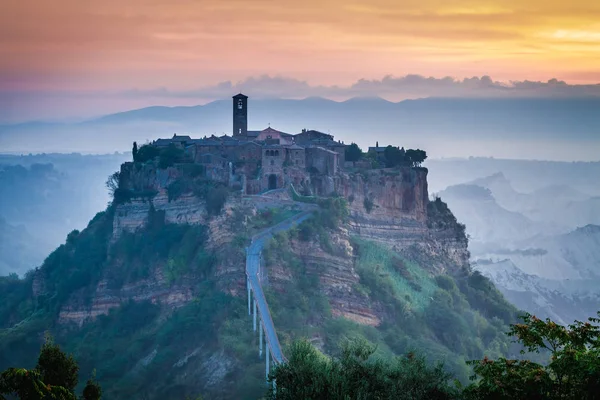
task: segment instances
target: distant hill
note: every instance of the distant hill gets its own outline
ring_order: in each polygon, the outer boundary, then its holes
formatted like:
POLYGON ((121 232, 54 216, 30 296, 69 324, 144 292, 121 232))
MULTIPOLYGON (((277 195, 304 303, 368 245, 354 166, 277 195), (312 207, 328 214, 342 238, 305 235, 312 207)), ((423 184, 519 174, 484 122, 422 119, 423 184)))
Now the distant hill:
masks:
POLYGON ((27 231, 24 226, 13 226, 7 223, 5 219, 0 216, 0 276, 7 275, 12 273, 23 274, 27 271, 41 265, 48 252, 48 244, 30 235, 27 231))
MULTIPOLYGON (((376 98, 356 98, 341 102, 318 98, 309 98, 302 100, 249 100, 249 128, 260 129, 269 125, 286 132, 298 132, 303 128, 316 129, 333 134, 339 139, 348 142, 354 141, 365 147, 377 140, 382 144, 392 144, 415 148, 425 148, 433 157, 492 155, 513 158, 584 159, 597 159, 598 155, 590 147, 599 144, 597 133, 600 129, 600 99, 483 99, 429 98, 395 103, 376 98)), ((114 114, 75 124, 46 124, 37 122, 6 126, 0 126, 0 147, 7 151, 35 152, 40 151, 82 151, 101 152, 130 149, 133 140, 140 142, 179 133, 187 133, 197 136, 231 132, 231 100, 220 100, 202 106, 180 107, 151 107, 114 114)))
POLYGON ((600 282, 600 226, 588 225, 565 234, 533 238, 522 243, 520 249, 537 249, 537 252, 512 252, 507 258, 506 251, 490 252, 481 258, 496 261, 491 263, 479 262, 476 268, 491 279, 509 300, 518 307, 542 317, 549 317, 559 322, 567 322, 576 319, 582 320, 597 311, 600 300, 600 293, 598 289, 600 282))

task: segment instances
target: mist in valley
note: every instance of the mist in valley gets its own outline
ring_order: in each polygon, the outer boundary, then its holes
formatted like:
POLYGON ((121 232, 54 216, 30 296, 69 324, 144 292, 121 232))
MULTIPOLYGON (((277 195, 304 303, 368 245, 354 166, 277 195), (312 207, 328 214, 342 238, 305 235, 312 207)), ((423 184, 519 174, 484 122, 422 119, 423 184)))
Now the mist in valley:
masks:
POLYGON ((583 320, 597 311, 600 299, 600 202, 598 182, 600 182, 600 163, 569 163, 471 158, 464 160, 428 160, 431 193, 447 203, 460 222, 466 224, 473 267, 489 277, 510 301, 521 309, 566 325, 575 319, 583 320))

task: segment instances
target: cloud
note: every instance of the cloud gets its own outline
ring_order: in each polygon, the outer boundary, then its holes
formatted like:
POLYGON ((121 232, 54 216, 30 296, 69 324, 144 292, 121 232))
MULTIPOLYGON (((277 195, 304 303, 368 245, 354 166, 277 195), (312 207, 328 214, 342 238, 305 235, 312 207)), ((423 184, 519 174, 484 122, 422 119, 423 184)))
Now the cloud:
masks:
POLYGON ((305 81, 286 77, 265 75, 257 77, 251 77, 239 82, 226 81, 192 90, 170 90, 166 88, 147 90, 135 89, 122 92, 116 95, 129 97, 182 98, 213 99, 226 98, 237 92, 243 92, 255 98, 302 98, 316 96, 337 99, 356 97, 379 97, 395 100, 428 97, 547 97, 558 96, 575 97, 600 96, 600 84, 576 85, 552 78, 545 82, 528 80, 503 82, 493 80, 489 75, 461 79, 450 77, 436 78, 413 74, 399 77, 386 76, 378 80, 361 79, 348 86, 335 86, 311 85, 305 81))
POLYGON ((35 90, 0 90, 0 124, 21 122, 40 119, 49 120, 79 119, 155 105, 176 106, 191 106, 228 98, 241 91, 255 99, 283 98, 298 99, 310 97, 322 97, 340 101, 355 97, 379 97, 392 101, 430 97, 487 98, 513 98, 526 97, 549 98, 561 97, 565 98, 600 97, 600 84, 572 84, 556 79, 545 81, 520 80, 504 82, 495 80, 486 75, 460 79, 452 77, 429 77, 413 74, 397 77, 389 75, 379 79, 360 79, 349 85, 316 85, 304 80, 289 77, 262 75, 238 81, 227 80, 193 89, 178 89, 163 87, 149 89, 135 88, 127 90, 35 90))

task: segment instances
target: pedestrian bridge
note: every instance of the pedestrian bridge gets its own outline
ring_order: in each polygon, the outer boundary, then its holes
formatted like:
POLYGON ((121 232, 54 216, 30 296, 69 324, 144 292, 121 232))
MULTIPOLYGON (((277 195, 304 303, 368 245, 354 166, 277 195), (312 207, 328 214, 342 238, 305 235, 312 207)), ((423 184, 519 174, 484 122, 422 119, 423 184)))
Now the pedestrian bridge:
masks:
POLYGON ((265 358, 266 370, 265 375, 267 379, 270 371, 270 362, 276 365, 286 361, 281 348, 265 296, 262 288, 260 276, 266 276, 263 270, 261 274, 261 254, 264 247, 274 235, 280 232, 288 230, 299 224, 312 216, 313 210, 306 210, 275 225, 252 237, 250 246, 246 248, 246 266, 248 301, 248 313, 252 316, 254 332, 259 331, 259 357, 262 357, 264 343, 265 358))

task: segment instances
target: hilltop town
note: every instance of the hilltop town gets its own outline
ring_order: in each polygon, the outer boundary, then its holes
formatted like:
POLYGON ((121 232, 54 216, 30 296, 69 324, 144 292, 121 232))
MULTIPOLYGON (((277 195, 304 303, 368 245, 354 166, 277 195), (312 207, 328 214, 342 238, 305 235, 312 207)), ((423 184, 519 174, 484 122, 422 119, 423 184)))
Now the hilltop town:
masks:
MULTIPOLYGON (((201 166, 203 174, 211 180, 241 189, 244 194, 254 194, 269 190, 285 187, 291 184, 303 191, 312 191, 311 177, 321 179, 334 177, 343 169, 360 167, 367 168, 374 166, 390 166, 390 156, 402 161, 406 154, 403 148, 374 146, 368 149, 369 160, 360 160, 362 154, 356 145, 347 145, 343 141, 335 140, 333 135, 314 130, 304 129, 299 133, 291 134, 268 127, 262 130, 248 130, 248 96, 240 93, 232 97, 233 123, 232 135, 213 136, 196 139, 186 135, 175 135, 168 139, 158 139, 141 149, 134 157, 134 161, 143 161, 171 148, 174 158, 176 151, 183 152, 183 158, 189 163, 201 166), (347 160, 346 152, 353 146, 355 151, 347 160)), ((418 156, 420 164, 426 157, 425 153, 419 150, 418 156)))

